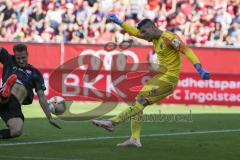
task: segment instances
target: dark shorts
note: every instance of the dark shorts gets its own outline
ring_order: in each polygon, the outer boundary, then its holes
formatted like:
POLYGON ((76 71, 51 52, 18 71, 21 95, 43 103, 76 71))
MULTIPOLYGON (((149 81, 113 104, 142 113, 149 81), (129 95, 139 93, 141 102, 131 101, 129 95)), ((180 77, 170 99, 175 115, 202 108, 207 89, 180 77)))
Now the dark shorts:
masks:
POLYGON ((7 124, 7 123, 9 119, 19 117, 24 121, 24 116, 21 109, 21 106, 18 100, 15 96, 12 95, 11 94, 7 103, 0 103, 0 116, 5 123, 7 124))

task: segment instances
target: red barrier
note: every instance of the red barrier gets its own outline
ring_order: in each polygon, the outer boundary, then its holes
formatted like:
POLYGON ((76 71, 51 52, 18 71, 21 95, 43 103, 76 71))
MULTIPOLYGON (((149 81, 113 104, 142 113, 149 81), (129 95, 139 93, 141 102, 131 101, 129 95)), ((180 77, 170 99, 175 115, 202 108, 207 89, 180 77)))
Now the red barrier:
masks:
MULTIPOLYGON (((67 99, 72 100, 79 100, 77 101, 89 100, 102 101, 106 100, 111 101, 111 97, 116 100, 115 95, 122 102, 133 102, 137 93, 130 90, 137 84, 141 84, 148 78, 144 76, 133 81, 128 81, 125 75, 127 74, 122 74, 119 72, 114 73, 114 75, 109 72, 103 71, 98 74, 96 78, 97 80, 93 82, 90 81, 91 78, 83 80, 84 71, 75 71, 73 72, 63 79, 63 75, 51 76, 51 70, 41 70, 44 76, 45 82, 47 87, 47 91, 45 92, 49 98, 55 95, 59 95, 63 96, 67 99)), ((213 105, 217 105, 240 106, 240 83, 238 75, 234 75, 230 76, 230 78, 223 75, 213 75, 212 79, 208 81, 200 80, 197 74, 186 74, 181 75, 178 86, 173 94, 162 101, 161 103, 194 104, 213 105)))
MULTIPOLYGON (((37 68, 41 68, 45 69, 46 68, 51 69, 55 68, 60 65, 60 45, 54 44, 42 44, 36 43, 38 44, 32 43, 31 44, 27 44, 29 55, 29 63, 37 67, 37 68)), ((1 46, 8 50, 9 53, 13 53, 13 52, 12 48, 15 43, 10 43, 4 42, 6 43, 1 42, 1 46)))
MULTIPOLYGON (((202 65, 212 73, 212 80, 208 81, 200 80, 198 75, 192 66, 187 60, 186 58, 183 58, 182 72, 178 86, 173 95, 162 101, 164 103, 195 104, 210 104, 236 106, 240 105, 240 95, 239 91, 240 87, 240 80, 239 76, 240 66, 238 63, 240 62, 240 50, 234 49, 223 49, 201 48, 193 48, 202 62, 202 65)), ((136 94, 128 92, 129 88, 132 83, 122 79, 120 77, 126 75, 121 72, 116 72, 115 77, 117 79, 120 78, 116 83, 111 77, 112 76, 108 71, 112 69, 112 65, 116 65, 115 69, 120 70, 122 65, 121 62, 118 66, 118 60, 114 61, 112 57, 120 53, 124 54, 127 58, 127 62, 142 63, 148 61, 148 57, 152 47, 146 47, 138 46, 132 47, 124 51, 118 48, 112 52, 108 52, 104 50, 103 45, 76 45, 65 45, 65 52, 64 61, 66 62, 75 57, 82 55, 87 55, 100 57, 103 61, 103 65, 95 83, 88 83, 84 84, 82 71, 77 70, 71 74, 72 77, 68 78, 65 85, 65 91, 71 93, 71 89, 75 91, 78 96, 63 95, 66 99, 81 100, 105 100, 106 96, 112 96, 117 96, 113 88, 118 89, 121 97, 117 97, 122 101, 127 101, 125 102, 133 101, 136 94), (74 84, 78 86, 71 87, 74 84), (99 92, 103 93, 102 96, 99 92), (82 87, 85 87, 85 91, 82 87)), ((62 90, 58 93, 49 87, 49 79, 52 71, 60 65, 60 45, 50 44, 28 44, 30 63, 39 68, 44 75, 47 87, 47 92, 48 98, 57 94, 62 96, 62 90)), ((2 43, 1 45, 11 52, 12 43, 2 43)), ((62 77, 60 76, 50 80, 56 82, 60 79, 59 85, 62 86, 62 77)), ((145 77, 141 77, 133 84, 143 82, 145 77)), ((96 61, 88 61, 94 66, 96 61)), ((107 101, 112 99, 107 97, 107 101)))

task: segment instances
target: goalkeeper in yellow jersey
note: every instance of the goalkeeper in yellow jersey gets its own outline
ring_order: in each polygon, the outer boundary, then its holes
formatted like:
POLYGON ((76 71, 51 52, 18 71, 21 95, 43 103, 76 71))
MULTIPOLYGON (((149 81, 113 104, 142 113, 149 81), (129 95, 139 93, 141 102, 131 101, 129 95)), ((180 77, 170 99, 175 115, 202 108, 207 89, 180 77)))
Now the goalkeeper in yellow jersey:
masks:
POLYGON ((140 140, 141 123, 143 118, 143 111, 145 107, 158 101, 173 93, 178 81, 181 65, 181 58, 183 53, 194 66, 199 73, 202 79, 206 80, 210 79, 210 73, 209 73, 203 69, 197 57, 190 48, 185 45, 177 35, 171 32, 163 31, 159 30, 155 25, 154 22, 149 19, 145 19, 140 22, 137 27, 133 27, 126 23, 121 21, 115 14, 108 14, 107 19, 117 24, 123 28, 127 32, 131 35, 148 41, 153 43, 153 46, 158 58, 159 63, 166 68, 166 73, 157 73, 141 90, 138 94, 136 98, 136 102, 130 107, 124 111, 108 120, 93 120, 93 124, 100 127, 104 128, 109 131, 113 131, 114 127, 115 126, 131 117, 131 132, 132 134, 130 138, 124 142, 117 145, 117 146, 126 147, 132 146, 135 147, 142 147, 140 140))

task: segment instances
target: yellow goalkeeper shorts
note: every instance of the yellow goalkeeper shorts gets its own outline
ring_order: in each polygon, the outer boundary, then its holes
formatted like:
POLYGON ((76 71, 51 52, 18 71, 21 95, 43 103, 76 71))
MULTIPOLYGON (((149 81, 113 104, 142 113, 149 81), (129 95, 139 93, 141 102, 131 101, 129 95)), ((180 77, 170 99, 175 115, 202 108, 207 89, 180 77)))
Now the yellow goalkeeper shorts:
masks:
POLYGON ((147 84, 141 89, 136 99, 141 101, 141 99, 143 99, 147 100, 148 103, 147 104, 149 105, 161 100, 167 96, 171 94, 172 94, 176 87, 178 80, 178 78, 176 77, 165 74, 159 73, 149 80, 147 84))

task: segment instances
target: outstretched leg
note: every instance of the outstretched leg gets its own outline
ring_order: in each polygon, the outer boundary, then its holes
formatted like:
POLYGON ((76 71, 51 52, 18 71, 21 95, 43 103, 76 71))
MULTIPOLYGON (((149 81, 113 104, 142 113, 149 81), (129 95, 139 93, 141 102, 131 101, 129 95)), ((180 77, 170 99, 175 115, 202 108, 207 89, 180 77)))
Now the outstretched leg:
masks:
POLYGON ((106 129, 112 131, 114 126, 130 118, 131 118, 131 129, 132 133, 131 138, 124 142, 117 145, 120 146, 127 147, 132 146, 137 147, 141 147, 140 138, 141 125, 143 118, 143 117, 142 113, 145 107, 158 101, 161 100, 172 93, 174 90, 177 83, 177 78, 168 76, 157 75, 151 79, 143 88, 139 93, 137 97, 136 102, 130 107, 125 110, 119 114, 108 120, 95 120, 92 122, 96 125, 106 129))

